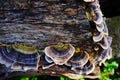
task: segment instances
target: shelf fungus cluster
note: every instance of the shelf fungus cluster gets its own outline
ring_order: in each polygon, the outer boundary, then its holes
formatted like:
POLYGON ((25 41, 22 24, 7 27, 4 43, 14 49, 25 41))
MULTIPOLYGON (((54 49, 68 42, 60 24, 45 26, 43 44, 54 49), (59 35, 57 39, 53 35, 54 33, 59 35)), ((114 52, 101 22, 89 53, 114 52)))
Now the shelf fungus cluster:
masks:
POLYGON ((74 73, 79 74, 88 74, 93 72, 95 67, 95 65, 90 62, 89 59, 89 55, 86 51, 82 52, 78 51, 80 52, 76 52, 75 48, 70 44, 64 43, 66 44, 61 43, 59 44, 58 44, 46 47, 45 50, 45 54, 43 62, 43 64, 42 68, 45 69, 46 69, 54 65, 61 65, 59 66, 63 65, 68 67, 71 68, 72 71, 74 71, 74 73))
MULTIPOLYGON (((94 73, 96 69, 97 66, 101 66, 102 62, 104 65, 104 62, 112 57, 112 48, 110 47, 111 45, 112 39, 109 35, 107 26, 105 20, 106 19, 103 15, 100 9, 100 6, 98 0, 91 1, 89 0, 84 0, 85 2, 86 8, 86 12, 92 28, 92 37, 94 45, 94 49, 93 53, 92 53, 85 51, 76 51, 76 47, 75 47, 71 44, 62 44, 63 45, 59 46, 61 44, 54 45, 49 46, 45 48, 44 62, 43 60, 42 63, 42 69, 45 70, 50 68, 51 67, 56 65, 61 66, 66 66, 71 72, 72 70, 71 74, 67 75, 65 73, 65 76, 69 77, 72 75, 73 75, 76 77, 71 77, 74 79, 75 78, 88 77, 88 75, 94 74, 94 75, 94 76, 88 78, 97 78, 101 76, 95 75, 98 73, 94 73), (67 45, 67 47, 65 46, 67 45), (77 77, 76 76, 75 75, 77 75, 77 77)), ((54 73, 54 70, 53 71, 54 73)), ((98 71, 99 73, 99 70, 98 71)))
POLYGON ((31 45, 32 44, 22 43, 17 43, 13 44, 5 44, 0 47, 0 63, 5 64, 8 69, 16 71, 25 71, 31 69, 35 69, 37 65, 36 65, 38 58, 39 55, 38 54, 37 48, 36 47, 31 45))
MULTIPOLYGON (((33 11, 28 13, 26 17, 30 17, 28 21, 32 22, 31 18, 32 19, 37 21, 41 20, 42 21, 35 25, 36 26, 25 25, 25 27, 21 26, 23 23, 17 26, 12 26, 8 28, 7 26, 0 27, 1 31, 5 32, 1 35, 3 39, 0 39, 1 41, 5 43, 6 44, 0 43, 0 67, 4 65, 7 66, 2 68, 2 71, 0 68, 0 72, 4 72, 8 75, 3 76, 5 77, 20 74, 23 72, 25 72, 21 74, 28 74, 35 73, 32 75, 42 75, 40 74, 56 75, 65 76, 73 79, 86 78, 100 78, 100 65, 112 57, 112 50, 111 45, 112 39, 109 35, 107 26, 105 22, 105 18, 102 13, 100 9, 99 1, 97 0, 83 0, 82 5, 81 2, 79 3, 74 2, 77 0, 65 0, 67 1, 62 0, 52 0, 55 1, 50 3, 51 0, 37 0, 40 2, 36 3, 33 3, 33 8, 30 9, 34 9, 34 4, 35 6, 36 4, 35 8, 38 8, 38 10, 27 10, 29 11, 33 11), (14 71, 18 73, 16 74, 9 74, 10 72, 14 72, 14 71), (33 15, 37 15, 34 19, 33 15), (6 39, 7 35, 11 37, 7 38, 6 39), (16 41, 17 40, 21 41, 21 43, 16 41), (38 15, 39 17, 41 19, 38 19, 38 15), (19 34, 21 35, 17 36, 15 36, 19 34), (12 43, 8 42, 10 41, 14 43, 12 43), (37 43, 37 46, 34 44, 37 43), (35 11, 35 13, 31 14, 35 11), (30 36, 33 35, 35 36, 30 36), (30 43, 32 44, 27 44, 30 43)), ((27 23, 27 19, 23 19, 19 18, 14 20, 26 20, 27 23)), ((4 73, 0 73, 0 80, 1 78, 1 74, 5 74, 4 73)), ((6 19, 4 20, 10 20, 8 19, 10 18, 6 19)), ((12 14, 13 12, 12 13, 8 13, 8 14, 12 14)), ((18 15, 18 13, 14 16, 18 15)), ((17 21, 20 22, 22 21, 17 21)))
POLYGON ((103 15, 100 9, 100 6, 98 0, 95 0, 95 1, 88 4, 87 5, 86 9, 87 11, 88 18, 93 26, 93 40, 95 44, 94 50, 97 52, 96 61, 97 62, 99 62, 100 66, 102 62, 103 64, 106 60, 111 58, 112 56, 112 47, 111 49, 110 45, 111 47, 112 37, 109 36, 108 29, 105 21, 106 19, 107 18, 103 17, 103 15))
MULTIPOLYGON (((38 65, 38 69, 41 68, 42 68, 43 71, 50 70, 53 72, 50 74, 58 74, 69 77, 73 79, 77 79, 83 77, 87 77, 89 78, 88 76, 85 76, 92 73, 95 74, 93 73, 95 70, 95 66, 96 66, 95 64, 91 62, 89 55, 89 53, 85 51, 81 51, 80 48, 76 47, 75 48, 72 44, 68 43, 57 43, 59 44, 50 45, 52 46, 47 46, 44 51, 45 53, 41 55, 40 59, 42 59, 37 63, 39 63, 38 65), (73 76, 77 75, 79 77, 74 77, 70 75, 75 75, 73 76)), ((98 76, 98 74, 94 73, 97 75, 93 75, 95 76, 90 78, 93 78, 97 78, 98 76)), ((99 74, 99 69, 98 72, 99 74)))

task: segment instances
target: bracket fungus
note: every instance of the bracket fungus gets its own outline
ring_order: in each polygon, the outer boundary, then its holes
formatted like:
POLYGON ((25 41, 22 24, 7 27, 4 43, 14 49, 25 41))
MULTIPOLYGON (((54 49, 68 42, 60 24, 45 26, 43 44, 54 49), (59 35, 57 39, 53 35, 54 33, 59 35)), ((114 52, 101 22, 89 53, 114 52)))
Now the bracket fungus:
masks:
POLYGON ((59 43, 59 44, 51 46, 46 47, 45 50, 45 54, 46 56, 51 58, 55 63, 55 64, 62 65, 66 63, 73 55, 75 51, 75 49, 71 44, 67 44, 59 43))
POLYGON ((20 43, 16 43, 14 44, 9 44, 0 48, 0 62, 6 64, 7 67, 11 67, 11 69, 14 69, 20 71, 18 70, 22 70, 23 67, 25 69, 23 70, 28 70, 29 68, 33 69, 32 68, 34 69, 36 66, 38 55, 39 57, 36 47, 29 44, 20 43))
POLYGON ((68 64, 68 66, 71 66, 73 68, 77 68, 82 67, 88 62, 89 58, 89 54, 88 53, 84 51, 83 53, 75 53, 71 58, 66 64, 68 64))
POLYGON ((93 72, 95 68, 95 65, 89 61, 82 67, 80 68, 72 68, 72 70, 79 74, 89 74, 93 72))
MULTIPOLYGON (((1 28, 0 26, 0 31, 4 30, 2 35, 1 33, 0 40, 0 64, 6 65, 5 66, 3 70, 5 69, 7 70, 6 74, 8 73, 9 77, 13 74, 9 74, 15 71, 21 71, 24 73, 34 73, 34 75, 46 74, 51 75, 64 76, 68 77, 72 79, 87 78, 92 78, 90 79, 99 78, 100 76, 100 64, 104 63, 106 60, 111 58, 112 56, 112 49, 111 47, 112 39, 109 35, 107 26, 105 22, 106 19, 104 18, 101 10, 100 9, 99 1, 97 0, 85 0, 78 2, 80 1, 72 0, 66 0, 62 1, 58 0, 35 0, 37 1, 32 1, 33 3, 32 8, 30 11, 27 6, 26 8, 25 13, 17 12, 19 13, 8 12, 10 11, 14 11, 14 9, 10 10, 12 7, 9 8, 6 14, 4 14, 5 17, 0 18, 0 21, 3 21, 4 27, 3 24, 1 28), (15 23, 21 23, 23 24, 17 25, 18 24, 12 25, 13 23, 4 24, 6 22, 10 22, 11 19, 14 22, 13 18, 15 18, 15 23), (21 19, 21 15, 25 15, 25 18, 21 19), (8 16, 10 13, 10 17, 8 17, 8 16), (2 44, 5 42, 7 44, 2 44), (19 16, 18 14, 20 14, 20 18, 19 16), (26 25, 24 24, 23 23, 26 23, 26 25), (17 43, 14 42, 19 42, 17 43)), ((7 8, 1 7, 5 10, 7 8)), ((17 7, 15 8, 19 8, 21 7, 17 7)), ((0 74, 0 78, 1 80, 1 76, 0 74)), ((1 22, 0 25, 1 26, 1 22)))

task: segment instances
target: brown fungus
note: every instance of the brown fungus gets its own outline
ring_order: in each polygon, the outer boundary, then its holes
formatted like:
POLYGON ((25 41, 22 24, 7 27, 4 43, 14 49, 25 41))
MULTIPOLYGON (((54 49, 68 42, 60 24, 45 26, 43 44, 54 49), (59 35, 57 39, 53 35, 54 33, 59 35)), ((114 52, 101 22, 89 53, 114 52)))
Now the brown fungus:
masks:
POLYGON ((103 22, 103 19, 101 11, 97 10, 99 11, 95 11, 95 15, 93 21, 97 24, 99 24, 103 22))
POLYGON ((93 40, 94 42, 98 42, 102 40, 104 36, 104 32, 99 32, 97 31, 93 33, 93 40))
POLYGON ((84 0, 84 2, 94 2, 96 0, 84 0))
POLYGON ((89 58, 89 54, 85 51, 82 53, 77 53, 73 55, 71 59, 67 62, 68 66, 69 64, 70 66, 75 68, 82 67, 87 63, 89 58))
POLYGON ((102 32, 104 28, 104 23, 103 22, 101 23, 96 25, 96 29, 100 32, 102 32))
POLYGON ((108 40, 108 36, 104 36, 102 40, 101 41, 96 44, 98 44, 104 49, 108 49, 110 47, 112 39, 111 41, 110 37, 108 40))
POLYGON ((111 59, 112 57, 112 48, 110 46, 109 50, 109 54, 108 59, 111 59))
POLYGON ((109 55, 109 48, 107 49, 100 49, 98 53, 98 59, 99 65, 100 65, 106 61, 108 59, 109 55))
POLYGON ((104 21, 104 27, 103 31, 105 35, 106 35, 110 34, 108 33, 108 29, 106 23, 104 21))
POLYGON ((72 68, 72 70, 79 74, 83 74, 83 75, 92 73, 94 71, 95 67, 95 65, 89 61, 81 68, 72 68))
POLYGON ((73 55, 75 51, 75 48, 70 44, 66 44, 68 45, 61 43, 63 44, 60 44, 49 46, 45 48, 45 55, 51 58, 55 63, 55 64, 62 65, 66 63, 73 55), (67 47, 65 50, 66 45, 67 47))
POLYGON ((52 63, 53 61, 51 58, 45 55, 45 59, 48 63, 52 63))

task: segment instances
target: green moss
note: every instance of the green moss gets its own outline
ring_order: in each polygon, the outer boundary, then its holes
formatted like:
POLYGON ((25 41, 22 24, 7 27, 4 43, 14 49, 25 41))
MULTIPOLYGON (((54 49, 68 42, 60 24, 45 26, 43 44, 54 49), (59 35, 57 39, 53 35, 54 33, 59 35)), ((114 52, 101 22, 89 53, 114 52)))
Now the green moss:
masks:
POLYGON ((52 46, 54 48, 59 51, 64 51, 68 49, 69 48, 69 44, 68 43, 64 43, 60 42, 59 43, 52 46))

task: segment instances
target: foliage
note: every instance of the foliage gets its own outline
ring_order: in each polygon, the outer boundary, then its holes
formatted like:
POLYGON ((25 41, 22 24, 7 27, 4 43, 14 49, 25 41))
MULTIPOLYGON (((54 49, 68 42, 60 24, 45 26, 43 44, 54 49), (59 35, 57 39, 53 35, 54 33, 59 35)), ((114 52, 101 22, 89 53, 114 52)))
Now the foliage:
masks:
POLYGON ((8 80, 38 80, 38 78, 36 77, 31 77, 33 78, 29 77, 22 77, 18 76, 16 77, 15 77, 7 79, 8 80))
MULTIPOLYGON (((113 62, 105 62, 104 66, 102 67, 101 68, 101 76, 100 80, 120 80, 120 76, 116 76, 115 69, 117 69, 119 65, 116 61, 111 61, 113 62)), ((72 79, 61 77, 60 76, 60 80, 70 80, 72 79)), ((81 80, 85 80, 83 77, 82 79, 78 79, 81 80)))
MULTIPOLYGON (((60 77, 60 80, 74 80, 69 78, 64 77, 60 77)), ((86 80, 83 78, 79 79, 76 80, 86 80)))
POLYGON ((119 80, 120 78, 120 77, 118 78, 114 78, 116 76, 115 71, 115 69, 117 69, 119 65, 117 62, 113 61, 113 62, 108 63, 110 62, 106 62, 104 67, 102 68, 101 72, 101 76, 100 80, 113 80, 113 77, 114 79, 115 80, 119 80))

